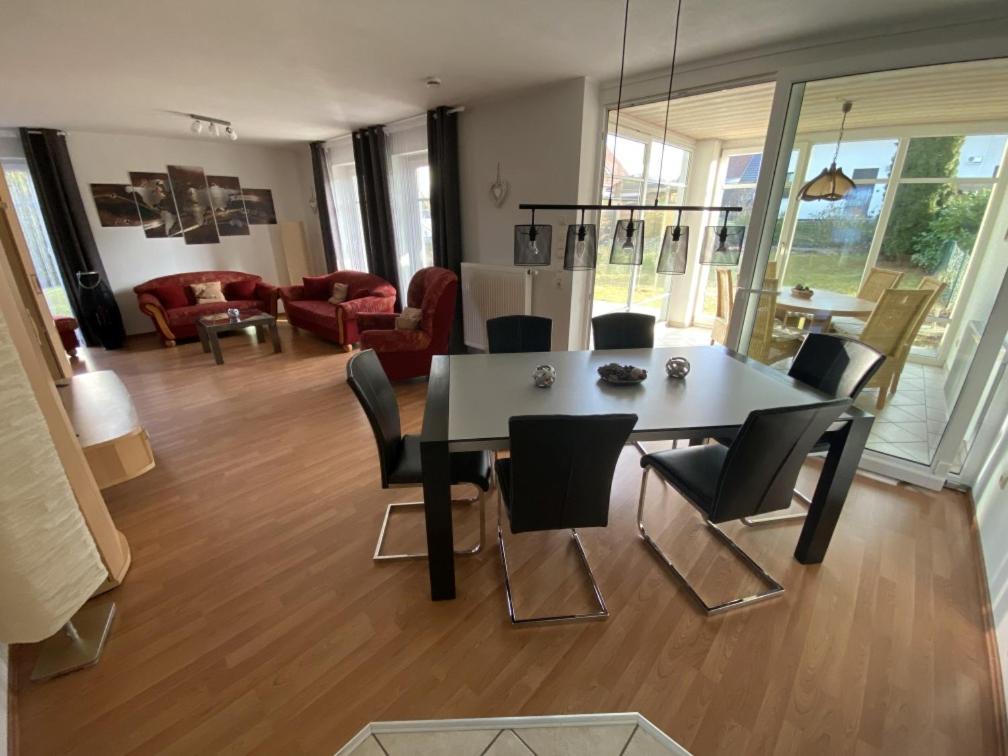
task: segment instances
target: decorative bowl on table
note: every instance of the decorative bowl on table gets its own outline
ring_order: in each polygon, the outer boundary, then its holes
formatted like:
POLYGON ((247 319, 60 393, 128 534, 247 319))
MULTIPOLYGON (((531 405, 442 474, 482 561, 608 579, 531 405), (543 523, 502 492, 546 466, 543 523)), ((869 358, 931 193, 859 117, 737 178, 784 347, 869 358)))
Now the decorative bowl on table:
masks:
POLYGON ((691 367, 689 361, 684 357, 672 357, 667 360, 665 364, 666 372, 669 378, 678 379, 683 379, 689 374, 691 367))
POLYGON ((640 383, 647 378, 647 370, 630 365, 620 365, 616 363, 609 363, 598 368, 598 373, 602 380, 613 385, 635 385, 640 383))
POLYGON ((814 294, 814 290, 802 284, 799 284, 791 288, 792 295, 798 298, 805 299, 811 299, 814 294))
POLYGON ((551 387, 555 382, 557 374, 555 367, 548 364, 536 366, 533 372, 533 382, 536 387, 545 388, 551 387))

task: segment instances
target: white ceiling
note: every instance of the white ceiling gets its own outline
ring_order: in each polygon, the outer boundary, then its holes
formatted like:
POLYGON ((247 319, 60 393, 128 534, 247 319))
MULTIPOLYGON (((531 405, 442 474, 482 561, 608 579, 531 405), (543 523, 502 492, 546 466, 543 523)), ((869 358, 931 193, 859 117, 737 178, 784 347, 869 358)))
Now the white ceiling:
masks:
MULTIPOLYGON (((145 0, 0 0, 0 126, 30 126, 172 135, 187 134, 187 122, 170 111, 195 112, 232 120, 244 139, 295 141, 330 137, 361 125, 394 121, 438 104, 466 104, 497 93, 580 75, 609 80, 617 75, 623 3, 614 0, 145 0), (432 74, 444 79, 440 90, 427 90, 423 80, 432 74)), ((686 0, 683 12, 679 60, 687 61, 788 43, 807 44, 810 38, 853 38, 893 27, 923 28, 1005 11, 1001 0, 686 0)), ((652 70, 668 63, 673 9, 671 0, 632 0, 626 72, 652 70)))

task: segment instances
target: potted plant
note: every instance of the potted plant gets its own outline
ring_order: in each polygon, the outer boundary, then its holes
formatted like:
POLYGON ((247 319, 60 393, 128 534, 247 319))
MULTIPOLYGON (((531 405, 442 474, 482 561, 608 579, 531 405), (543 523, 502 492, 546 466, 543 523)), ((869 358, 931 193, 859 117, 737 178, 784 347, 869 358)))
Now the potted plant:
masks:
POLYGON ((794 296, 803 299, 809 299, 814 295, 814 290, 806 286, 802 282, 792 287, 791 291, 794 296))

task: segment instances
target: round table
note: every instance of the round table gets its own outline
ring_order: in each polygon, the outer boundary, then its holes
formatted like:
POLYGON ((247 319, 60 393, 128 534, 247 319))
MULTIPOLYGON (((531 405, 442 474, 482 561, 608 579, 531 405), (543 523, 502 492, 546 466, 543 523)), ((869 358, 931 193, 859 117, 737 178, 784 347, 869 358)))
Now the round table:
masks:
POLYGON ((829 320, 835 316, 850 316, 866 318, 875 308, 877 302, 827 290, 815 290, 813 297, 806 299, 795 296, 790 289, 780 290, 777 299, 777 309, 789 312, 811 315, 815 320, 829 320))

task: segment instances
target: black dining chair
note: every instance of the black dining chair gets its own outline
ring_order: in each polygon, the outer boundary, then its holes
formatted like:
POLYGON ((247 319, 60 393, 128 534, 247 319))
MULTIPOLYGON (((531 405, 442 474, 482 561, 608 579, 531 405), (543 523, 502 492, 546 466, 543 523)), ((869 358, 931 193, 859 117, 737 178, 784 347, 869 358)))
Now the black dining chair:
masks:
MULTIPOLYGON (((851 338, 834 334, 808 333, 805 338, 788 371, 790 377, 824 393, 836 397, 856 398, 885 360, 885 355, 868 345, 851 338)), ((806 512, 781 513, 755 518, 741 518, 744 524, 751 527, 767 523, 805 519, 806 512)), ((841 428, 837 427, 827 430, 815 444, 810 453, 828 452, 834 436, 841 428)), ((807 507, 812 504, 810 497, 795 489, 792 494, 807 507)), ((728 439, 718 439, 726 446, 732 442, 728 439)))
MULTIPOLYGON (((421 486, 423 482, 419 435, 402 435, 398 405, 393 389, 375 352, 369 349, 354 355, 347 363, 347 381, 361 405, 370 423, 378 449, 382 488, 409 487, 421 486)), ((451 483, 455 485, 468 484, 474 486, 476 494, 471 498, 452 501, 456 504, 471 504, 479 501, 480 531, 479 543, 469 549, 455 551, 459 556, 479 553, 485 541, 485 495, 493 485, 492 456, 486 451, 451 453, 451 483)), ((423 508, 424 501, 388 504, 373 557, 374 561, 384 561, 427 558, 427 553, 381 554, 391 513, 396 508, 423 508)))
POLYGON ((594 349, 614 349, 654 348, 654 339, 655 317, 647 314, 628 312, 618 312, 592 317, 592 328, 594 340, 594 349))
POLYGON ((488 319, 486 324, 488 343, 488 352, 492 354, 499 353, 543 352, 551 351, 551 341, 552 319, 545 317, 526 315, 511 315, 488 319))
POLYGON ((840 398, 819 403, 752 411, 729 448, 717 443, 646 454, 641 458, 642 478, 637 518, 639 535, 683 583, 708 614, 719 613, 780 595, 785 589, 729 537, 717 524, 787 508, 796 479, 806 456, 825 431, 851 404, 850 398, 840 398), (707 527, 770 587, 767 591, 713 605, 707 604, 646 530, 644 516, 648 477, 652 469, 666 483, 675 489, 701 514, 707 527))
POLYGON ((577 528, 607 526, 613 477, 620 452, 637 421, 635 414, 581 415, 543 415, 511 417, 509 421, 510 457, 497 460, 495 464, 498 486, 498 540, 504 572, 507 607, 512 624, 520 624, 606 618, 608 611, 590 566, 577 528), (515 611, 503 534, 503 506, 506 510, 512 533, 569 529, 571 537, 590 580, 598 609, 591 613, 519 618, 515 611))

